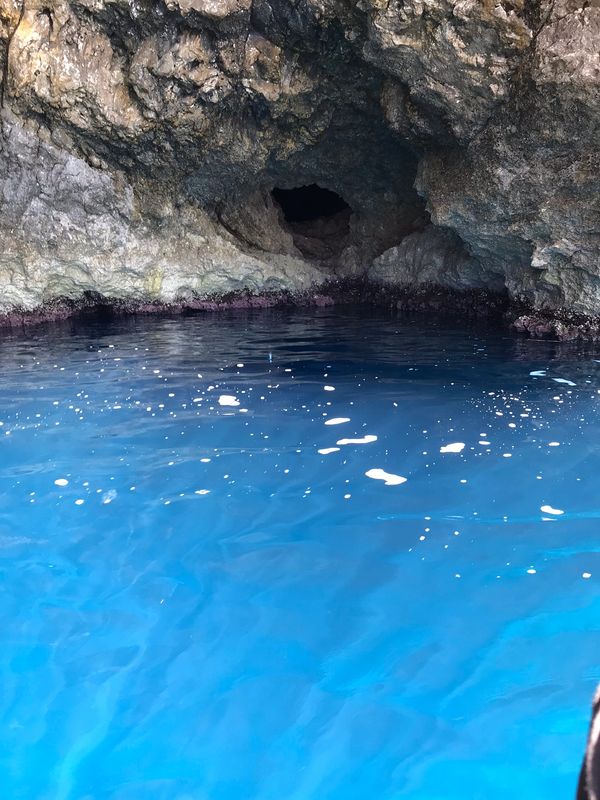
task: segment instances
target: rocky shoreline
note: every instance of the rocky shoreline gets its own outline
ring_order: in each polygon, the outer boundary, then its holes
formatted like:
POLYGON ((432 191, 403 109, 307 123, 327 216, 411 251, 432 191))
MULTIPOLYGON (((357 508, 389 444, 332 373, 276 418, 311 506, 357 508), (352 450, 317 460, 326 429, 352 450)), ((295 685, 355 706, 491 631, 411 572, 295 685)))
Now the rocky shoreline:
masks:
POLYGON ((170 303, 154 301, 114 298, 88 293, 78 299, 58 298, 32 310, 18 309, 0 315, 0 337, 3 330, 25 328, 73 319, 100 318, 108 319, 129 316, 170 316, 285 308, 319 308, 335 306, 356 306, 386 309, 401 316, 440 321, 462 321, 476 327, 493 327, 511 331, 528 338, 561 341, 600 341, 600 320, 567 313, 543 312, 511 300, 506 292, 491 292, 483 289, 460 291, 432 285, 398 289, 359 280, 330 281, 317 290, 293 293, 286 290, 255 295, 247 292, 232 292, 218 296, 190 298, 170 303))

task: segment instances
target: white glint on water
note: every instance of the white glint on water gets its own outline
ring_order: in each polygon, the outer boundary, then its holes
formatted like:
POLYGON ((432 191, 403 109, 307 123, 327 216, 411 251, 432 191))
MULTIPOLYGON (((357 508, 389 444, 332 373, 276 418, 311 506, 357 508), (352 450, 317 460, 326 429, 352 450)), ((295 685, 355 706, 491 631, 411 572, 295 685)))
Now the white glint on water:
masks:
POLYGON ((465 443, 460 442, 456 442, 440 447, 440 453, 460 453, 465 447, 465 443))
POLYGON ((328 448, 323 448, 318 450, 318 453, 322 455, 326 455, 330 454, 334 452, 339 452, 340 448, 338 447, 330 447, 328 448))
POLYGON ((325 421, 324 425, 337 425, 345 423, 350 422, 350 418, 342 417, 335 417, 337 418, 332 418, 325 421))
POLYGON ((556 515, 560 515, 564 514, 564 510, 558 509, 553 507, 549 505, 542 505, 539 510, 546 514, 556 515))
POLYGON ((577 385, 575 382, 562 378, 553 378, 551 379, 557 383, 573 387, 577 385))
POLYGON ((358 438, 344 438, 337 441, 336 444, 342 446, 346 445, 359 444, 366 444, 371 443, 377 441, 377 435, 365 435, 364 437, 358 438))
POLYGON ((380 468, 373 468, 366 471, 365 475, 370 478, 384 481, 387 486, 404 484, 408 479, 402 476, 387 472, 380 468))
POLYGON ((219 405, 223 406, 236 407, 240 405, 240 401, 236 397, 232 395, 221 395, 218 399, 219 405))
POLYGON ((63 487, 67 486, 69 482, 67 479, 63 478, 59 478, 54 481, 55 486, 63 487))
POLYGON ((106 504, 110 504, 117 496, 117 494, 116 490, 112 489, 103 494, 102 503, 106 505, 106 504))

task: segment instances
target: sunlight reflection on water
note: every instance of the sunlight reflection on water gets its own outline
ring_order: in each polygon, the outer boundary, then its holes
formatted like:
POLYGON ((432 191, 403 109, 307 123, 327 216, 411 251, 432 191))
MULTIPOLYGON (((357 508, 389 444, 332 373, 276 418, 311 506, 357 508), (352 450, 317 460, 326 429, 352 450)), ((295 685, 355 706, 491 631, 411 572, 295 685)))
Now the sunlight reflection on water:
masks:
POLYGON ((586 731, 588 702, 599 674, 598 516, 600 366, 590 353, 575 348, 403 322, 387 315, 329 309, 65 324, 0 339, 0 560, 4 590, 0 602, 1 735, 0 781, 6 798, 95 798, 313 800, 521 798, 550 800, 572 796, 586 731))

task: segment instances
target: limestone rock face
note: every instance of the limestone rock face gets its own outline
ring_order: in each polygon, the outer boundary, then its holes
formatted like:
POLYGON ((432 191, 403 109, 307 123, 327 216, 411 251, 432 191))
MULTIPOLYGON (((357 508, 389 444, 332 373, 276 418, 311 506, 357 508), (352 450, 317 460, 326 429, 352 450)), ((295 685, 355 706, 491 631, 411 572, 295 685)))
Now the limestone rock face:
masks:
POLYGON ((543 8, 543 19, 510 102, 501 108, 482 133, 454 159, 434 152, 422 161, 419 181, 429 200, 434 222, 452 227, 481 261, 500 266, 506 274, 506 285, 514 295, 523 295, 539 307, 564 307, 584 313, 597 314, 600 309, 599 257, 600 249, 600 184, 597 158, 593 155, 600 143, 600 48, 600 5, 560 0, 543 8))
POLYGON ((539 308, 600 315, 600 223, 598 162, 600 105, 600 2, 591 0, 299 0, 0 0, 0 313, 91 293, 140 301, 178 302, 234 292, 307 291, 334 279, 352 277, 399 287, 430 283, 457 289, 500 289, 539 308), (327 207, 327 192, 335 192, 344 208, 327 207), (289 191, 310 186, 304 195, 289 191))

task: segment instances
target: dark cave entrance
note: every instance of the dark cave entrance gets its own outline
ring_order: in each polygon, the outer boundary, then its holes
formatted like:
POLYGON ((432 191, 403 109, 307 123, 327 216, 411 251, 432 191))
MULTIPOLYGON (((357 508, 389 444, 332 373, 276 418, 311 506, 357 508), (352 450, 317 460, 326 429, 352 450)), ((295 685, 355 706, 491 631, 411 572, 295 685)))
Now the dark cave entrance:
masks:
POLYGON ((327 260, 339 256, 349 242, 351 207, 339 194, 316 184, 311 184, 290 189, 273 188, 272 193, 273 199, 280 208, 287 228, 291 234, 296 248, 308 259, 327 260))
POLYGON ((344 199, 335 192, 321 187, 315 184, 289 189, 274 188, 271 194, 282 210, 286 221, 291 223, 311 221, 319 218, 333 215, 350 208, 344 199))

